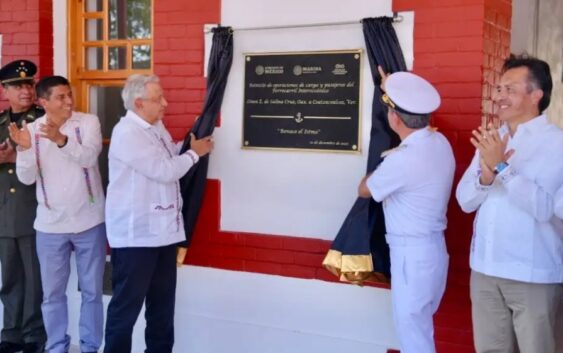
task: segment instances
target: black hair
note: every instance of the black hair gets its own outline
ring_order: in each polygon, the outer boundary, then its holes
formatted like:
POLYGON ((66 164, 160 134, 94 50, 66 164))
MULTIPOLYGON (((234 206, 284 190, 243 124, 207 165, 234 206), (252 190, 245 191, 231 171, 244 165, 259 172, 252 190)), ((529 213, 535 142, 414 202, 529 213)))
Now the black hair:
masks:
POLYGON ((58 86, 70 86, 69 81, 65 77, 59 76, 50 76, 42 78, 38 81, 35 87, 36 91, 37 98, 42 98, 49 99, 53 87, 58 86))
POLYGON ((526 54, 517 55, 511 54, 510 57, 505 60, 502 71, 503 73, 511 69, 522 67, 528 68, 528 82, 537 88, 543 91, 543 96, 539 102, 538 106, 540 114, 549 106, 553 84, 551 76, 549 64, 544 61, 526 54))

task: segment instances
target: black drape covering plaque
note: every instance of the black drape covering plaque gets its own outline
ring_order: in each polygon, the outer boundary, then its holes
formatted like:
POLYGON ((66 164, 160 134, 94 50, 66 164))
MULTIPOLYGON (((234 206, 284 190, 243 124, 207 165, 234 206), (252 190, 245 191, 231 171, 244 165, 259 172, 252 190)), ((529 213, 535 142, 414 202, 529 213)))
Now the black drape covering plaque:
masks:
POLYGON ((243 148, 263 148, 347 151, 356 152, 359 148, 359 127, 361 49, 348 51, 278 53, 270 54, 245 54, 245 70, 243 148))
MULTIPOLYGON (((390 266, 389 249, 385 239, 385 226, 382 205, 372 199, 358 198, 352 207, 336 237, 323 263, 325 267, 336 275, 342 280, 360 284, 366 280, 387 281, 390 277, 390 266)), ((382 160, 382 152, 398 145, 400 141, 397 135, 390 129, 387 119, 387 108, 379 101, 382 93, 380 87, 381 79, 376 66, 380 66, 388 73, 399 71, 406 71, 406 64, 395 32, 392 25, 394 19, 387 17, 379 17, 362 19, 364 36, 373 80, 375 88, 372 106, 372 124, 368 156, 367 173, 371 173, 382 160)))
MULTIPOLYGON (((198 139, 212 134, 219 114, 233 58, 233 44, 232 29, 228 27, 215 27, 213 31, 213 40, 209 59, 207 77, 207 90, 203 110, 192 128, 186 135, 180 153, 186 152, 190 147, 190 134, 193 133, 198 139)), ((186 236, 186 242, 179 245, 187 248, 190 244, 196 222, 202 202, 209 161, 208 156, 200 157, 199 162, 191 168, 185 176, 181 178, 180 183, 183 205, 182 211, 186 236)))

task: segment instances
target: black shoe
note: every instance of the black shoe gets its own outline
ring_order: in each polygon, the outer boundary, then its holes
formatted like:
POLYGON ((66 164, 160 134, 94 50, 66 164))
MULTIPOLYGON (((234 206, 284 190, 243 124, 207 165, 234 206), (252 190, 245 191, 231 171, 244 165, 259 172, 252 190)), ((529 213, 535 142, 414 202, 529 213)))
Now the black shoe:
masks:
POLYGON ((44 351, 45 345, 44 343, 34 342, 29 342, 24 344, 22 353, 43 353, 44 351))
POLYGON ((0 353, 13 353, 18 352, 22 350, 23 346, 22 344, 5 341, 1 342, 0 343, 0 353))

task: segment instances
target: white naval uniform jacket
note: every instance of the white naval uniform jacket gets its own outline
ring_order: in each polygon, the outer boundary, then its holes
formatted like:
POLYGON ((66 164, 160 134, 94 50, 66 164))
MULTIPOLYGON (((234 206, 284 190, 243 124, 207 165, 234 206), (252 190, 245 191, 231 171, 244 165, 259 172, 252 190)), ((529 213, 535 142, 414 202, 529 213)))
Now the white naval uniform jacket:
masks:
MULTIPOLYGON (((509 165, 495 179, 492 185, 484 186, 479 184, 479 153, 475 155, 469 167, 464 174, 457 188, 456 196, 461 208, 466 212, 477 211, 474 223, 473 236, 471 244, 470 265, 473 270, 486 275, 530 283, 563 283, 563 220, 557 215, 561 211, 561 195, 558 199, 555 195, 563 186, 563 132, 556 126, 548 122, 547 116, 543 115, 519 125, 514 135, 509 139, 507 149, 514 149, 515 153, 508 161, 509 165)), ((501 128, 501 136, 509 132, 506 128, 501 128)))
POLYGON ((182 214, 182 198, 180 192, 179 180, 198 160, 197 154, 191 150, 179 156, 179 147, 174 142, 160 120, 152 126, 132 111, 127 111, 126 115, 120 120, 113 130, 109 153, 109 182, 106 205, 106 223, 107 235, 110 246, 114 248, 129 247, 158 247, 185 241, 185 235, 182 214))
POLYGON ((442 237, 447 224, 446 213, 451 191, 455 166, 455 161, 450 144, 442 134, 426 128, 414 132, 407 136, 395 150, 388 155, 368 179, 366 184, 375 200, 383 203, 388 244, 392 245, 393 237, 400 237, 412 242, 423 243, 431 238, 442 237))

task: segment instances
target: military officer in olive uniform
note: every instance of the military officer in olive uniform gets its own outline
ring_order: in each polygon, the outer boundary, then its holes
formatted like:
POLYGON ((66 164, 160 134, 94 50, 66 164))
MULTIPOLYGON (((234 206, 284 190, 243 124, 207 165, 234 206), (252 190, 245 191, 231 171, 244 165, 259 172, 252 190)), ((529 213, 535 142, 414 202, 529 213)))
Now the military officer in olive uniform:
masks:
POLYGON ((0 290, 0 299, 3 305, 3 327, 1 331, 0 353, 10 353, 23 351, 25 353, 43 353, 46 336, 41 313, 42 291, 39 264, 36 252, 35 231, 33 227, 37 206, 35 185, 27 186, 18 181, 15 164, 16 158, 15 145, 9 139, 8 127, 11 122, 16 122, 19 127, 24 120, 28 123, 45 114, 44 110, 35 104, 35 96, 33 75, 37 72, 36 65, 26 60, 17 60, 6 65, 0 69, 0 80, 4 97, 9 103, 9 108, 0 113, 0 260, 2 276, 2 286, 0 290))

